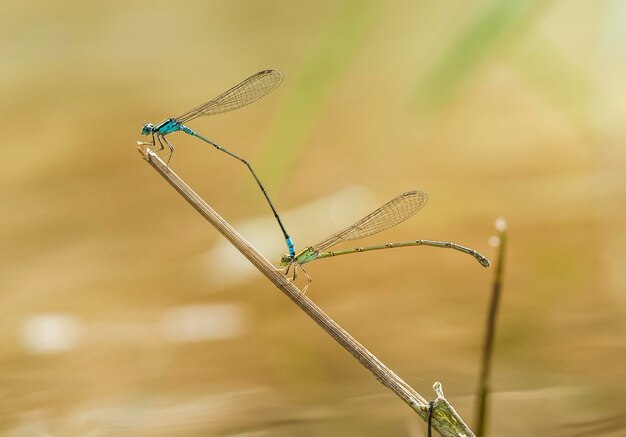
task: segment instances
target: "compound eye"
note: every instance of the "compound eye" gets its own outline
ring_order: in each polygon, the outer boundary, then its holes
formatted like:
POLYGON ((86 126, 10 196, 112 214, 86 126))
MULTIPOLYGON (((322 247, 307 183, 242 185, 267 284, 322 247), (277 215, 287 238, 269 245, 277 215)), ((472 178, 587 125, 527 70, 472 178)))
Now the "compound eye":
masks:
POLYGON ((151 133, 153 130, 153 126, 151 123, 147 123, 149 124, 144 125, 141 132, 143 135, 147 135, 151 133))

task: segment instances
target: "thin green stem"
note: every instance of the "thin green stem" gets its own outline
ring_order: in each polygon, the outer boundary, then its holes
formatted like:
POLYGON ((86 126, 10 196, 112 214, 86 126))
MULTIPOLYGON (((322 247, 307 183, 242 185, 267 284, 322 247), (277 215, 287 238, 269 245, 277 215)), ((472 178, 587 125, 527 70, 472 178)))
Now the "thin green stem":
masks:
POLYGON ((482 352, 480 377, 477 397, 478 399, 475 416, 477 433, 477 437, 486 437, 486 431, 488 412, 488 403, 490 391, 490 385, 489 385, 496 329, 496 322, 501 294, 506 248, 506 222, 501 218, 496 221, 496 227, 498 230, 498 247, 492 291, 487 320, 486 324, 485 339, 482 352))

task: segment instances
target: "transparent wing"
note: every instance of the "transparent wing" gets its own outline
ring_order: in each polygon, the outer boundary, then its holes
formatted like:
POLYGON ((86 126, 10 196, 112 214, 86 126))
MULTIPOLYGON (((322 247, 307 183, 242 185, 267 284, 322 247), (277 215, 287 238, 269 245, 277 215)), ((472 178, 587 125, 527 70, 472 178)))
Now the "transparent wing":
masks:
POLYGON ((426 193, 419 191, 411 191, 402 194, 350 226, 332 235, 325 240, 311 247, 316 252, 321 252, 341 242, 360 239, 381 232, 402 222, 415 214, 426 204, 428 197, 426 193))
POLYGON ((217 97, 192 109, 175 118, 178 122, 185 123, 196 118, 201 116, 212 115, 237 109, 255 101, 277 88, 283 79, 283 75, 280 71, 274 70, 266 70, 255 74, 217 97))

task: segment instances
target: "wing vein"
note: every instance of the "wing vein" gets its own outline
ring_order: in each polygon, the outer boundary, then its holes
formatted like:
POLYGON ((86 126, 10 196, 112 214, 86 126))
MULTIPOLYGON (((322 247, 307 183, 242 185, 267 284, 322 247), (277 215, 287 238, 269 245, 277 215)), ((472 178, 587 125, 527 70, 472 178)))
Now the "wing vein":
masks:
POLYGON ((237 85, 213 99, 195 107, 175 118, 179 123, 186 123, 198 117, 213 115, 234 110, 254 102, 267 94, 277 88, 283 79, 283 75, 280 71, 274 70, 264 70, 246 79, 237 85))
POLYGON ((404 193, 390 201, 352 225, 330 236, 326 239, 311 248, 316 252, 321 252, 341 242, 355 240, 367 237, 376 234, 392 227, 404 221, 414 215, 426 204, 428 197, 426 193, 419 191, 411 191, 404 193))

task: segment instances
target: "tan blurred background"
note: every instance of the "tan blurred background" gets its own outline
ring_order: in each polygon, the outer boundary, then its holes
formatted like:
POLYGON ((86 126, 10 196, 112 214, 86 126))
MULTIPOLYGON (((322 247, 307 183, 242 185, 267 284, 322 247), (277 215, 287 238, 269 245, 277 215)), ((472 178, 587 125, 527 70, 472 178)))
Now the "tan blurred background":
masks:
MULTIPOLYGON (((379 435, 425 436, 425 425, 247 263, 143 161, 135 149, 142 125, 177 115, 213 97, 261 69, 278 68, 287 76, 280 88, 255 104, 231 113, 192 121, 192 128, 250 160, 272 196, 298 248, 315 243, 403 191, 420 188, 431 195, 428 206, 408 222, 358 245, 420 238, 448 240, 473 247, 493 258, 494 219, 504 215, 509 225, 509 249, 494 364, 490 435, 626 435, 626 383, 626 203, 626 126, 626 3, 619 1, 324 1, 312 2, 239 0, 199 2, 3 2, 0 6, 0 107, 2 124, 0 264, 0 434, 12 436, 379 435)), ((481 344, 493 269, 485 270, 471 258, 456 252, 423 247, 371 253, 318 261, 307 269, 315 279, 307 295, 425 397, 433 398, 432 383, 439 380, 462 416, 472 424, 481 344)), ((252 178, 241 164, 193 138, 177 132, 168 138, 177 146, 171 167, 270 259, 277 262, 284 249, 281 234, 252 178)))

